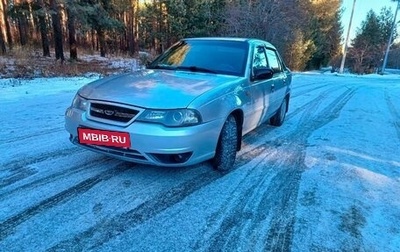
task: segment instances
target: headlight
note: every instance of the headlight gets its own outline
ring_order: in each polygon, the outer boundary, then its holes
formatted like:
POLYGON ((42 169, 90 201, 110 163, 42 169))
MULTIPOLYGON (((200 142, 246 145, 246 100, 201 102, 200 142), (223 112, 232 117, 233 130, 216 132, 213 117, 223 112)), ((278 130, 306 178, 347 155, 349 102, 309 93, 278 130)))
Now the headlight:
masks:
POLYGON ((85 111, 87 110, 88 105, 88 101, 77 94, 74 98, 72 103, 72 107, 78 109, 85 111))
POLYGON ((200 115, 196 110, 188 109, 178 109, 176 110, 146 110, 135 120, 146 122, 158 123, 162 124, 166 126, 173 127, 185 126, 194 125, 201 123, 201 119, 200 115))

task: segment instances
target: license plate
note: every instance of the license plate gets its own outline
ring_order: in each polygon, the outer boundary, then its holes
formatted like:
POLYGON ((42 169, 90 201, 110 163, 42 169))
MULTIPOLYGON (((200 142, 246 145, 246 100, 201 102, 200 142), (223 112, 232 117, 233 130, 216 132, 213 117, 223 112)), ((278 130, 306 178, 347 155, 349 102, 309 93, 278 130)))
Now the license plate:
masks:
POLYGON ((98 145, 125 148, 130 148, 131 146, 130 137, 129 133, 123 132, 109 131, 103 130, 99 130, 83 128, 78 128, 78 136, 80 144, 85 144, 98 145))

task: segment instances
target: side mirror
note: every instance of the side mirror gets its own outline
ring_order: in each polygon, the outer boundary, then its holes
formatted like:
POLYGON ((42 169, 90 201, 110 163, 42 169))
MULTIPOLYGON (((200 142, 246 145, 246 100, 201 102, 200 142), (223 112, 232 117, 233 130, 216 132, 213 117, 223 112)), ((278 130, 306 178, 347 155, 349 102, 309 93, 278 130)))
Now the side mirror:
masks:
POLYGON ((253 79, 256 80, 267 80, 272 78, 274 74, 274 71, 272 69, 264 67, 262 67, 254 70, 254 75, 253 79))
POLYGON ((145 62, 145 68, 151 67, 150 66, 152 62, 148 60, 145 62))

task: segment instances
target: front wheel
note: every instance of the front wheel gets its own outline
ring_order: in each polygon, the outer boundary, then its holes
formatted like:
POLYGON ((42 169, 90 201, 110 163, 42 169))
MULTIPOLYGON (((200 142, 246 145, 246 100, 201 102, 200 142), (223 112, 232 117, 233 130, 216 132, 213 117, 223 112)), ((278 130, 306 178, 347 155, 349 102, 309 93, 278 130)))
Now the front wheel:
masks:
POLYGON ((212 161, 214 168, 221 171, 226 171, 230 170, 233 166, 236 158, 237 147, 238 143, 238 130, 236 119, 233 115, 230 115, 224 124, 224 125, 220 134, 215 156, 212 161))
POLYGON ((284 122, 287 110, 288 100, 289 99, 285 98, 282 103, 280 107, 277 111, 275 115, 270 119, 270 124, 274 126, 281 126, 283 123, 284 122))

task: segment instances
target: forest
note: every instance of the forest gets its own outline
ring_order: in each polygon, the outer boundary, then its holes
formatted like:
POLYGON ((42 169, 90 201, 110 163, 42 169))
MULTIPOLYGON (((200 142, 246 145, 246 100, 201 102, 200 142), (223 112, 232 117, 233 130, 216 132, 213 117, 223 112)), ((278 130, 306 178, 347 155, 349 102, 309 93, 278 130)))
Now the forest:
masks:
MULTIPOLYGON (((288 66, 294 70, 319 69, 326 66, 338 67, 342 56, 343 30, 340 19, 342 13, 341 0, 170 0, 0 0, 0 54, 6 55, 18 48, 25 50, 40 49, 42 57, 53 57, 61 62, 78 60, 82 51, 96 53, 104 57, 108 55, 125 55, 129 57, 138 57, 140 52, 146 52, 152 55, 157 55, 183 37, 216 36, 250 37, 264 39, 275 45, 282 54, 288 66)), ((352 42, 346 66, 354 72, 363 73, 375 71, 382 59, 389 36, 393 14, 391 9, 382 9, 381 13, 370 12, 357 32, 357 36, 352 42)), ((388 66, 399 67, 398 57, 394 56, 399 46, 395 44, 389 58, 388 66)))

